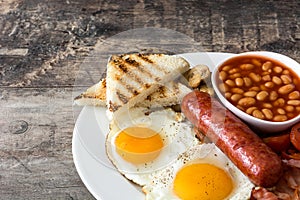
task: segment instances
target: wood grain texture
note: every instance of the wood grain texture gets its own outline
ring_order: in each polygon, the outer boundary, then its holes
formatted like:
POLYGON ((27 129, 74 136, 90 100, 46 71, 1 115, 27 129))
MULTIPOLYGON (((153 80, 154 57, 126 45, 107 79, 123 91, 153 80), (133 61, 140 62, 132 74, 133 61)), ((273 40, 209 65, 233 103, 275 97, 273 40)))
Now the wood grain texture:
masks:
POLYGON ((264 50, 282 53, 300 62, 300 2, 296 0, 282 1, 233 1, 229 0, 211 1, 197 1, 187 0, 183 1, 165 0, 156 1, 142 0, 123 2, 115 0, 67 0, 63 1, 53 0, 48 1, 30 0, 1 0, 0 5, 0 103, 1 107, 0 118, 0 199, 94 199, 81 181, 75 169, 72 158, 71 145, 72 133, 75 122, 73 117, 72 98, 105 75, 105 65, 110 54, 140 51, 163 51, 174 53, 206 51, 239 53, 247 51, 264 50), (150 27, 166 29, 159 36, 151 39, 152 31, 145 33, 144 38, 139 35, 124 36, 132 30, 150 27), (169 37, 175 32, 181 34, 182 38, 169 37))
POLYGON ((0 140, 0 199, 93 199, 86 190, 76 172, 73 162, 71 149, 72 133, 75 122, 74 123, 72 104, 72 88, 1 88, 1 94, 0 131, 1 135, 0 140))

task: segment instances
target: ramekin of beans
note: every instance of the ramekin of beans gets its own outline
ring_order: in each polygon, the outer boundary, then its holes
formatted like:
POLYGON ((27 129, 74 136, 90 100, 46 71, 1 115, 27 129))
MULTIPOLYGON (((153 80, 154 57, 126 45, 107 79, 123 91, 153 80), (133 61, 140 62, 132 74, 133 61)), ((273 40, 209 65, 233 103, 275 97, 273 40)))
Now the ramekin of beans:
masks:
POLYGON ((281 54, 270 52, 247 52, 245 53, 237 54, 223 61, 217 65, 212 74, 212 84, 217 95, 221 101, 226 107, 252 127, 264 133, 269 133, 278 132, 287 129, 300 120, 300 64, 294 60, 281 54))

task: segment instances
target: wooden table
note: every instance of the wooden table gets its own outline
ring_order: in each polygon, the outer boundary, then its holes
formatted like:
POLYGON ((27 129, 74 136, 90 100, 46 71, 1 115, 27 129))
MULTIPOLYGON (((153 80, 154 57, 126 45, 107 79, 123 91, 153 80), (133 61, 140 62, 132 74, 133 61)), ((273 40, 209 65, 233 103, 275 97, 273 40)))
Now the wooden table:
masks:
POLYGON ((67 0, 63 1, 53 0, 46 1, 32 0, 0 0, 0 103, 1 107, 0 118, 0 199, 94 199, 81 181, 74 166, 72 156, 72 133, 77 115, 81 108, 72 106, 74 96, 99 80, 104 74, 106 57, 109 53, 152 50, 164 50, 174 53, 202 51, 215 52, 230 52, 235 53, 258 50, 264 50, 282 53, 300 62, 300 1, 202 1, 161 1, 155 2, 142 0, 126 2, 117 1, 67 0), (121 41, 114 35, 144 27, 166 28, 161 33, 168 35, 169 31, 182 34, 182 42, 170 37, 152 42, 149 38, 152 32, 148 32, 147 41, 130 39, 121 41))

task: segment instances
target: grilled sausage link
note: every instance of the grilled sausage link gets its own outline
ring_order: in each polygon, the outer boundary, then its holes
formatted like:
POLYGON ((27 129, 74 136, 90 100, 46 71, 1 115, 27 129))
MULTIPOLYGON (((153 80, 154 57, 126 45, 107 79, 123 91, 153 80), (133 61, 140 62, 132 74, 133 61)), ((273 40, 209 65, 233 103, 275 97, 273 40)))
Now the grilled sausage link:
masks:
POLYGON ((269 187, 274 186, 279 179, 282 173, 282 168, 281 159, 244 123, 238 118, 223 106, 217 100, 212 98, 206 93, 198 91, 193 91, 185 96, 182 102, 181 108, 186 117, 203 133, 222 150, 237 167, 255 184, 264 187, 269 187))

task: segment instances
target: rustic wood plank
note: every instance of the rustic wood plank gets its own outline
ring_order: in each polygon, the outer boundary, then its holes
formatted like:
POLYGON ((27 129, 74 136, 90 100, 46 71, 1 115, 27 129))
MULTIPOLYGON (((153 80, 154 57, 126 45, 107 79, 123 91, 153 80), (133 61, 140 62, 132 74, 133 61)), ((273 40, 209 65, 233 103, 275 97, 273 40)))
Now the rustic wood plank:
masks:
POLYGON ((0 102, 1 106, 0 119, 0 131, 1 135, 0 140, 0 195, 1 199, 93 199, 80 180, 73 163, 71 148, 72 134, 74 123, 72 103, 72 88, 28 88, 24 89, 14 88, 1 88, 0 102))
MULTIPOLYGON (((0 22, 2 27, 0 35, 0 46, 1 74, 0 85, 9 86, 34 86, 41 85, 56 86, 73 85, 76 78, 77 63, 82 61, 85 57, 90 55, 96 44, 116 34, 133 28, 148 27, 155 27, 168 28, 186 35, 198 43, 197 51, 218 51, 235 53, 252 50, 266 50, 284 53, 295 59, 299 59, 295 53, 299 45, 299 5, 299 1, 290 1, 286 3, 258 1, 245 3, 241 2, 212 2, 200 3, 192 1, 179 2, 175 1, 161 1, 153 3, 147 1, 127 2, 120 4, 116 1, 100 1, 96 3, 92 1, 49 1, 43 4, 36 0, 26 1, 15 1, 5 7, 10 7, 10 12, 4 11, 0 18, 0 22), (27 53, 12 55, 11 54, 21 48, 27 53)), ((136 43, 126 42, 134 47, 136 43)), ((126 50, 119 47, 121 53, 126 50)))

